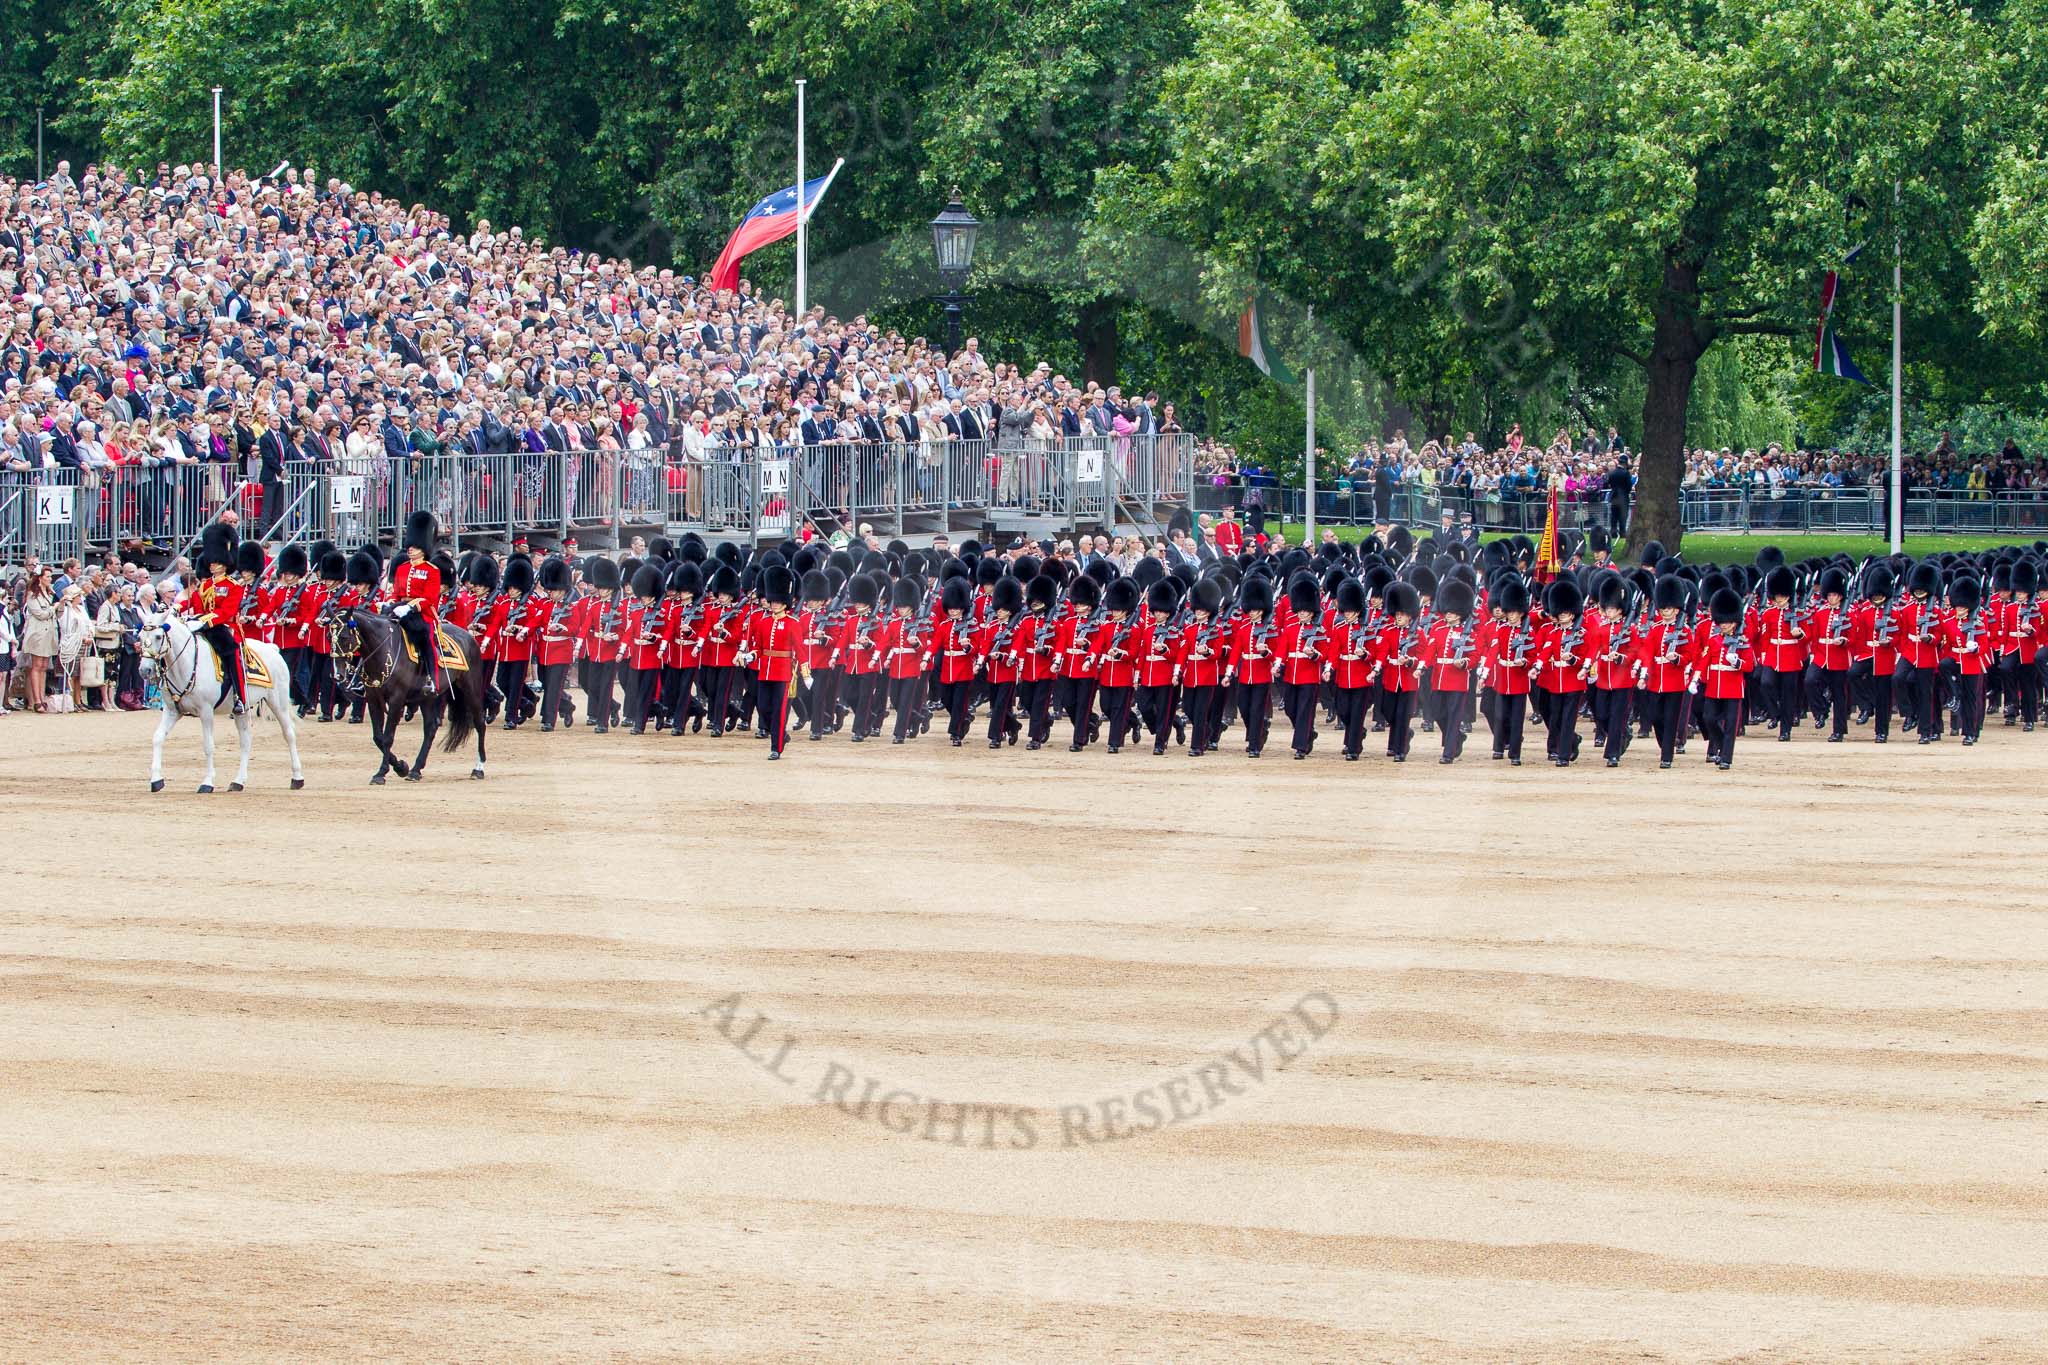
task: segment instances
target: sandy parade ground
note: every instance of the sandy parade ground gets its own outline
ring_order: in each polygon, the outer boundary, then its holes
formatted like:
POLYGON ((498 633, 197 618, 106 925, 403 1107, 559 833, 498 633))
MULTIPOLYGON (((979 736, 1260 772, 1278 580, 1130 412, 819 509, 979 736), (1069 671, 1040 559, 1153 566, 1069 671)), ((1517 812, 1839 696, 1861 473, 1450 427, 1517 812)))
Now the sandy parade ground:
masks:
POLYGON ((295 794, 266 720, 247 793, 200 796, 197 728, 173 737, 163 795, 146 793, 150 715, 0 720, 0 1360, 369 1359, 2048 1360, 2048 857, 2039 834, 2048 737, 1994 728, 1980 747, 1741 741, 1725 775, 1692 750, 1664 774, 1642 744, 1619 770, 1530 766, 1488 763, 1483 739, 1447 770, 1424 735, 1407 767, 1367 760, 1203 757, 797 742, 779 765, 754 740, 491 733, 490 779, 471 783, 463 755, 437 755, 426 782, 373 789, 367 727, 305 725, 308 788, 295 794))

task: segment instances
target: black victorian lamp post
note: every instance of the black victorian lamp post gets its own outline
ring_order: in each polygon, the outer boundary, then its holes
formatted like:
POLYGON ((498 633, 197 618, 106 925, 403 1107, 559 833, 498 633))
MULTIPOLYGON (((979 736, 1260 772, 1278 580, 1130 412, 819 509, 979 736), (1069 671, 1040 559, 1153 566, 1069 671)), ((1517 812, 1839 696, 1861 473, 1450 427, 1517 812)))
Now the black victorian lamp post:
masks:
POLYGON ((946 207, 931 223, 935 253, 940 281, 946 292, 938 297, 944 308, 948 358, 957 353, 961 344, 961 310, 966 297, 959 293, 969 274, 980 222, 964 208, 960 190, 955 186, 946 207))

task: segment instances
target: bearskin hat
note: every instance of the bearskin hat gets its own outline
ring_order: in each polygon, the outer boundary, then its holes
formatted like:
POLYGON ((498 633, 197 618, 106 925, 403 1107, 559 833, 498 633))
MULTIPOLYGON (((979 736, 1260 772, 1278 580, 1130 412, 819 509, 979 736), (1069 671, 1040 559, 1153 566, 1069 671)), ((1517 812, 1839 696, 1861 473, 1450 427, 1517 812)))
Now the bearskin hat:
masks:
POLYGON ((971 610, 975 591, 967 577, 956 577, 945 579, 941 591, 941 606, 944 611, 966 613, 971 610))
POLYGON ((1084 568, 1083 573, 1095 582, 1098 588, 1105 587, 1119 576, 1119 570, 1107 558, 1098 558, 1084 568))
POLYGON ((1033 578, 1025 587, 1025 598, 1030 609, 1039 612, 1049 611, 1059 597, 1059 585, 1053 576, 1042 574, 1033 578))
POLYGON ((1663 561, 1666 556, 1665 548, 1660 541, 1652 540, 1645 544, 1639 557, 1639 563, 1646 567, 1654 568, 1663 561))
POLYGON ((330 539, 323 538, 313 542, 307 550, 307 562, 316 568, 323 562, 328 554, 338 549, 336 543, 330 539))
POLYGON ((1531 594, 1527 583, 1518 576, 1510 576, 1503 579, 1498 589, 1491 597, 1492 604, 1506 613, 1527 613, 1531 604, 1531 594))
POLYGON ((1004 574, 1004 566, 1002 562, 992 557, 985 557, 977 560, 974 566, 974 580, 977 586, 992 587, 1004 574))
POLYGON ((1418 562, 1407 569, 1403 575, 1417 590, 1419 596, 1425 600, 1433 600, 1439 581, 1438 575, 1430 568, 1418 562))
POLYGON ((1982 602, 1982 585, 1978 579, 1970 577, 1962 577, 1955 580, 1949 587, 1949 602, 1956 609, 1965 613, 1977 610, 1982 602))
POLYGON ((766 567, 760 575, 760 595, 766 603, 793 606, 797 579, 787 567, 777 564, 766 567))
POLYGON ((1012 562, 1009 572, 1020 582, 1027 584, 1037 577, 1041 571, 1041 562, 1036 556, 1024 555, 1012 562))
POLYGON ((1412 620, 1419 617, 1422 604, 1420 594, 1412 584, 1404 582, 1396 582, 1389 585, 1386 591, 1386 608, 1390 614, 1407 616, 1412 620))
POLYGON ((1864 573, 1863 586, 1864 594, 1869 598, 1877 600, 1889 600, 1896 594, 1896 582, 1890 570, 1882 564, 1874 564, 1864 573))
POLYGON ((542 592, 567 591, 571 585, 570 569, 566 561, 557 556, 550 556, 540 564, 538 575, 538 584, 542 592))
POLYGON ((1818 581, 1818 588, 1823 600, 1830 596, 1840 596, 1846 598, 1848 594, 1848 575, 1839 567, 1832 567, 1824 570, 1818 581))
POLYGON ((1260 614, 1271 613, 1274 597, 1271 581, 1262 575, 1254 574, 1247 576, 1240 590, 1240 605, 1242 610, 1248 613, 1260 614))
POLYGON ((785 558, 792 572, 801 580, 802 575, 821 568, 825 552, 817 546, 804 546, 794 551, 785 552, 785 558))
POLYGON ((705 585, 707 595, 712 597, 727 596, 737 598, 742 591, 740 575, 731 564, 721 564, 708 578, 705 585))
POLYGON ((1108 584, 1103 593, 1102 604, 1106 611, 1129 613, 1136 610, 1142 597, 1141 591, 1136 581, 1128 577, 1120 577, 1108 584))
POLYGON ((983 547, 977 538, 969 537, 958 548, 957 553, 965 557, 980 557, 984 552, 983 547))
POLYGON ((849 579, 848 595, 850 602, 859 607, 874 608, 879 604, 882 591, 880 583, 873 577, 864 573, 857 573, 849 579))
POLYGON ((1775 545, 1765 545, 1756 552, 1753 562, 1759 572, 1766 573, 1785 564, 1785 556, 1783 550, 1775 545))
POLYGON ((211 565, 218 564, 232 572, 236 563, 235 553, 237 538, 233 528, 224 524, 214 523, 207 526, 203 532, 199 566, 203 570, 209 570, 211 565))
POLYGON ((1067 587, 1067 600, 1075 609, 1085 611, 1092 610, 1100 604, 1102 597, 1102 589, 1095 579, 1085 574, 1076 576, 1067 587))
POLYGON ((664 580, 662 561, 642 563, 634 572, 630 582, 630 591, 635 597, 645 601, 652 601, 662 596, 664 580))
POLYGON ((438 534, 437 523, 432 511, 416 510, 408 516, 401 545, 405 550, 418 549, 429 556, 433 553, 438 534))
MULTIPOLYGON (((956 558, 945 560, 938 570, 938 576, 941 582, 958 579, 968 582, 971 586, 975 580, 975 568, 972 562, 956 558)), ((936 551, 927 553, 926 562, 935 562, 938 558, 936 551)))
POLYGON ((1551 617, 1576 616, 1583 612, 1585 595, 1573 579, 1560 577, 1551 583, 1545 592, 1545 611, 1551 617))
POLYGON ((1334 596, 1336 610, 1341 614, 1363 615, 1367 606, 1364 586, 1355 579, 1346 578, 1337 585, 1334 596))
POLYGON ((438 571, 444 586, 453 586, 457 581, 456 563, 450 554, 444 550, 430 557, 430 561, 438 571))
POLYGON ((1437 612, 1467 620, 1473 616, 1477 605, 1477 594, 1473 585, 1460 578, 1447 579, 1439 588, 1435 598, 1437 612))
POLYGON ((1609 574, 1600 579, 1597 590, 1597 600, 1602 610, 1620 610, 1626 607, 1629 597, 1629 583, 1618 574, 1609 574))
POLYGON ((655 536, 649 541, 648 559, 665 562, 673 558, 675 553, 675 544, 667 536, 655 536))
POLYGON ((1795 595, 1797 587, 1796 577, 1790 568, 1781 563, 1767 571, 1764 577, 1764 589, 1766 597, 1773 600, 1780 598, 1790 598, 1795 595))
POLYGON ((288 545, 280 552, 277 562, 277 572, 281 577, 288 576, 304 577, 308 573, 310 561, 306 550, 298 545, 288 545))
POLYGON ((688 594, 693 598, 702 597, 704 589, 704 575, 700 565, 686 560, 678 560, 668 566, 664 586, 665 592, 688 594))
POLYGON ((1709 610, 1712 621, 1716 624, 1732 624, 1741 620, 1744 612, 1744 602, 1742 597, 1731 588, 1722 588, 1712 594, 1709 600, 1709 610))
POLYGON ((337 549, 329 549, 318 561, 318 576, 323 582, 336 583, 343 581, 346 576, 348 559, 337 549))
POLYGON ((266 559, 261 542, 252 539, 240 541, 234 548, 233 572, 240 575, 261 576, 266 566, 266 559))
POLYGON ((1587 549, 1591 552, 1611 552, 1612 542, 1609 530, 1597 524, 1589 528, 1586 538, 1587 549))
POLYGON ((1146 589, 1145 604, 1148 611, 1158 613, 1171 613, 1179 606, 1180 586, 1172 579, 1163 578, 1146 589))
POLYGON ((593 556, 585 564, 585 580, 596 590, 608 593, 618 589, 622 578, 620 565, 605 556, 593 556))
POLYGON ((1139 587, 1148 589, 1166 576, 1166 566, 1157 558, 1148 555, 1141 558, 1133 567, 1131 576, 1139 587))
POLYGON ((2008 561, 1999 561, 1992 569, 1990 575, 1990 584, 1993 592, 2010 592, 2012 588, 2012 563, 2008 561))
POLYGON ((1412 553, 1414 546, 1414 538, 1412 532, 1404 526, 1396 526, 1389 532, 1385 542, 1385 549, 1399 559, 1405 559, 1412 553))
POLYGON ((1687 581, 1674 575, 1662 575, 1655 580, 1652 597, 1653 608, 1658 611, 1683 608, 1689 592, 1687 581))
POLYGON ((799 579, 798 595, 802 601, 829 601, 835 592, 829 577, 820 570, 813 568, 803 573, 799 579))
POLYGON ((706 546, 701 539, 694 538, 694 532, 677 543, 672 557, 675 561, 703 565, 709 558, 706 546))
POLYGON ((346 569, 346 581, 350 586, 375 587, 381 575, 381 567, 376 559, 359 549, 348 558, 346 569))
POLYGON ((1931 562, 1923 561, 1912 568, 1908 581, 1908 591, 1915 596, 1922 594, 1934 595, 1939 593, 1941 584, 1941 572, 1938 566, 1931 562))
POLYGON ((890 589, 890 601, 892 608, 903 609, 914 609, 919 605, 922 597, 922 590, 915 579, 907 577, 894 580, 890 589))
POLYGON ((1025 598, 1025 586, 1014 578, 1002 577, 996 581, 991 590, 991 610, 1013 616, 1022 610, 1025 598))
POLYGON ((718 544, 710 556, 719 564, 730 567, 736 571, 744 565, 746 557, 736 542, 725 541, 718 544))
POLYGON ((2033 594, 2039 590, 2039 569, 2031 560, 2022 559, 2013 565, 2011 576, 2011 592, 2033 594))
POLYGON ((1302 573, 1294 576, 1287 589, 1287 602, 1294 612, 1303 615, 1312 615, 1320 609, 1320 589, 1318 581, 1312 574, 1302 573))

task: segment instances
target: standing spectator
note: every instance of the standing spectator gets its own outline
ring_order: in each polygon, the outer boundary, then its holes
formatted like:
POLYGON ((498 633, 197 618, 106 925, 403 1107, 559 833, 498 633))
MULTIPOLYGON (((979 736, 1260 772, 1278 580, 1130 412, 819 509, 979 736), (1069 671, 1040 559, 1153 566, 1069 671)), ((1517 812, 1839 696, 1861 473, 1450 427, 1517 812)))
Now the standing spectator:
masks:
POLYGON ((94 622, 84 605, 84 588, 75 581, 64 590, 57 613, 59 656, 63 672, 59 693, 68 697, 71 710, 84 710, 83 664, 93 648, 94 622))
MULTIPOLYGON (((12 713, 11 686, 15 663, 15 650, 18 642, 14 625, 14 614, 11 600, 0 598, 0 717, 12 713)), ((10 586, 8 597, 13 592, 10 586)))
POLYGON ((25 584, 20 652, 27 662, 27 703, 31 710, 47 711, 46 692, 49 671, 58 654, 59 642, 56 599, 53 592, 49 567, 39 567, 32 571, 25 584))
POLYGON ((1624 538, 1628 522, 1633 483, 1626 456, 1616 458, 1615 466, 1605 481, 1608 503, 1609 530, 1613 539, 1618 542, 1624 538))

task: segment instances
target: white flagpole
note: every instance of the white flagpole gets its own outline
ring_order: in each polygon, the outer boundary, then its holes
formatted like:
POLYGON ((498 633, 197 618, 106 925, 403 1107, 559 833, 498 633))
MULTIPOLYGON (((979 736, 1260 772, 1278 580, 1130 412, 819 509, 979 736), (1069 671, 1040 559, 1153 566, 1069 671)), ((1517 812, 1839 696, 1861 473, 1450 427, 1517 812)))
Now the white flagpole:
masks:
POLYGON ((805 79, 795 81, 797 101, 796 180, 798 199, 798 217, 796 235, 795 307, 797 324, 800 328, 807 309, 807 221, 810 206, 805 193, 805 79))
MULTIPOLYGON (((1304 544, 1312 550, 1316 543, 1315 513, 1316 469, 1315 425, 1315 372, 1312 366, 1306 369, 1306 431, 1305 438, 1306 502, 1304 544)), ((1313 304, 1308 310, 1309 334, 1313 335, 1313 304)))
POLYGON ((1902 419, 1902 234, 1897 221, 1900 204, 1900 181, 1894 181, 1895 240, 1891 415, 1892 421, 1890 551, 1894 556, 1902 552, 1903 528, 1902 419))
POLYGON ((221 98, 224 88, 216 86, 211 89, 213 100, 213 152, 214 172, 216 179, 225 179, 221 163, 221 98))

